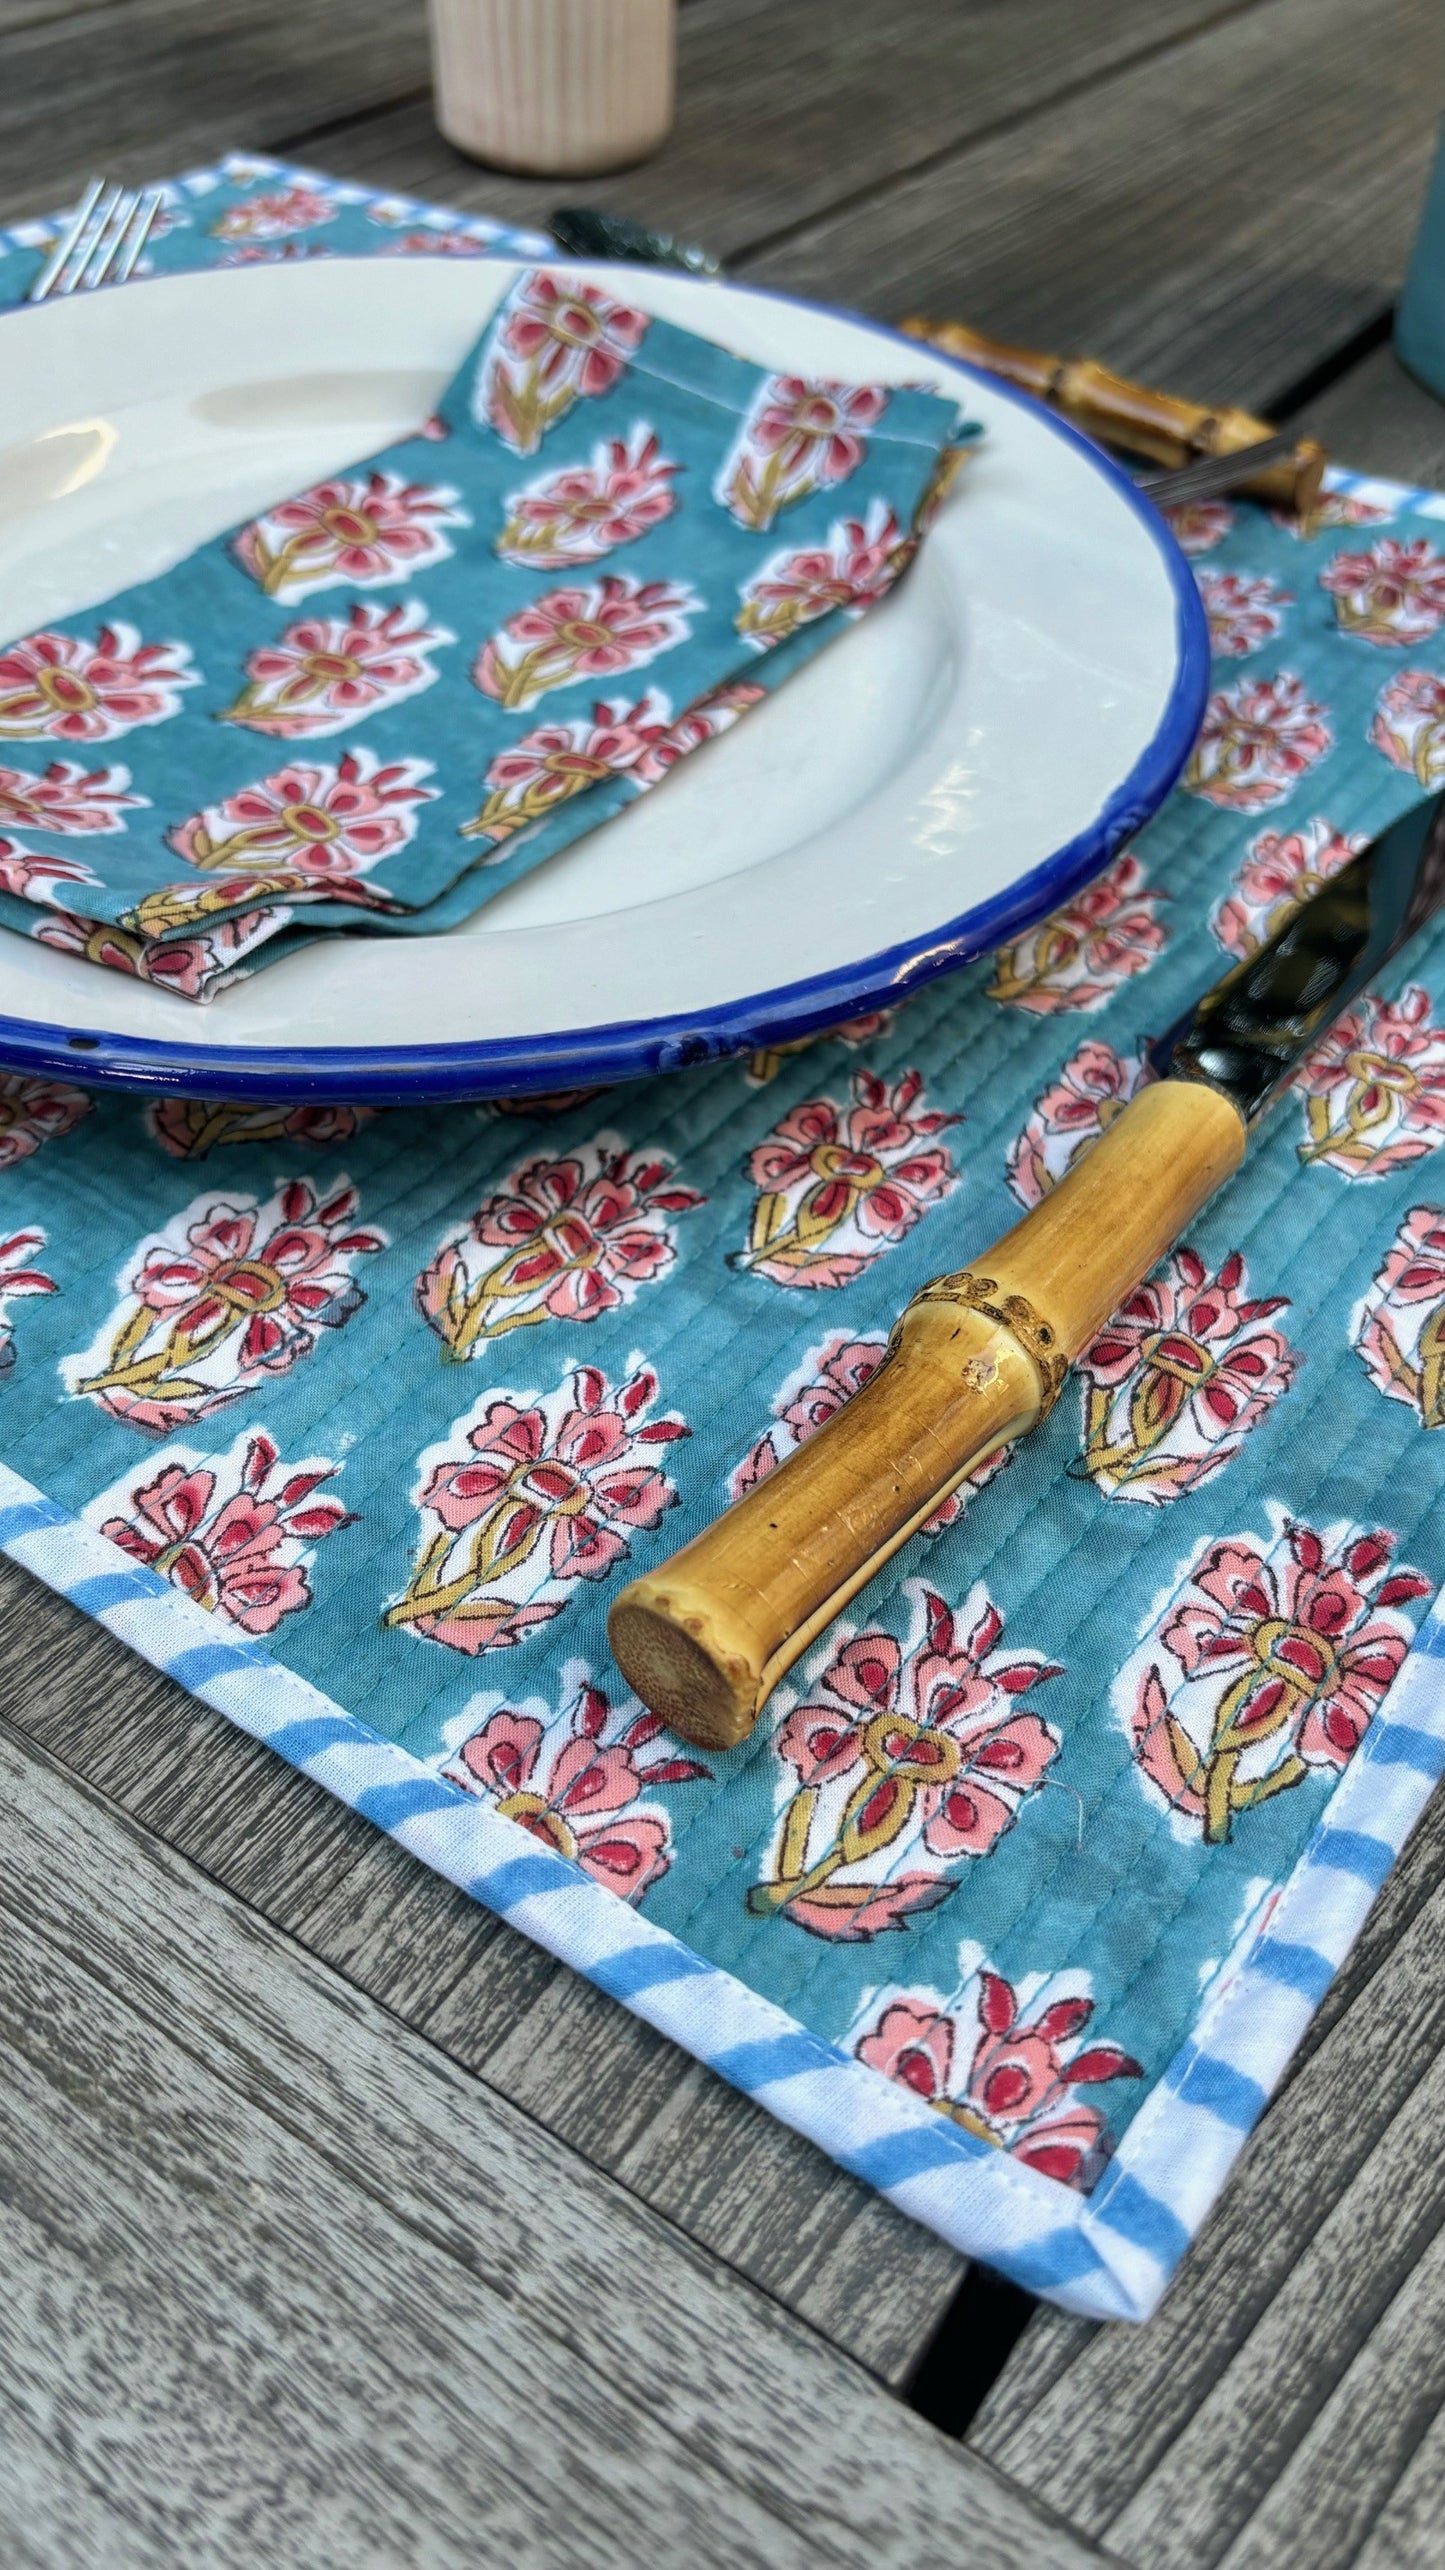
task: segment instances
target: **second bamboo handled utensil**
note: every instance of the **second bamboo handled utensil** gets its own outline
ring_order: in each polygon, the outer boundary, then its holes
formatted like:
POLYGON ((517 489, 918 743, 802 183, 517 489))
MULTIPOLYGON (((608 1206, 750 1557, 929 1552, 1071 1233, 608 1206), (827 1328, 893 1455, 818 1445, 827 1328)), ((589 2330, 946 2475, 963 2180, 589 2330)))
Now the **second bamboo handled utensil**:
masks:
POLYGON ((772 1688, 805 1649, 982 1458, 1036 1426, 1057 1400, 1068 1365, 1242 1159, 1249 1132, 1315 1038, 1437 906, 1445 892, 1445 795, 1415 807, 1327 883, 1258 952, 1219 981, 1156 1050, 1161 1079, 1138 1094, 1079 1164, 1022 1222, 963 1269, 928 1283, 903 1312, 879 1370, 821 1431, 690 1544, 618 1595, 608 1626, 614 1657, 638 1697, 690 1741, 720 1749, 748 1734, 772 1688))

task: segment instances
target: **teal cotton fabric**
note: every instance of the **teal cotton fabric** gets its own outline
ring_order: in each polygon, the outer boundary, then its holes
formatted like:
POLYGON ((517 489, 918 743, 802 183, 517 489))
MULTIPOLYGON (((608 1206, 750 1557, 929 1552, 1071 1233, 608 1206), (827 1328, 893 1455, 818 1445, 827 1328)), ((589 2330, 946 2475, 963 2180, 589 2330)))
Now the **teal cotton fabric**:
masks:
MULTIPOLYGON (((413 1758, 442 1795, 470 1797, 831 2050, 1071 2205, 1108 2198, 1110 2167, 1232 1985, 1347 1785, 1414 1772, 1424 1733, 1389 1729, 1395 1687, 1445 1573, 1445 926, 1430 927, 1319 1046, 1228 1187, 1096 1340, 1043 1429, 951 1500, 778 1689, 754 1739, 730 1754, 685 1751, 629 1698, 605 1644, 610 1601, 816 1430, 876 1364, 897 1311, 928 1277, 967 1262, 1051 1187, 1148 1074, 1147 1040, 1414 797, 1445 782, 1445 504, 1347 483, 1304 524, 1217 502, 1178 515, 1215 639, 1215 690, 1185 780, 1138 841, 1056 916, 989 960, 810 1047, 508 1108, 400 1110, 106 1098, 19 1077, 0 1082, 4 1464, 109 1550, 413 1758)), ((1278 2061, 1246 2028, 1235 2089, 1210 2093, 1238 2145, 1278 2061)), ((1324 1890, 1292 1986, 1317 2000, 1338 1947, 1324 1890)), ((1355 1821, 1348 1861, 1378 1883, 1390 1845, 1355 1821)))
POLYGON ((602 289, 526 270, 418 433, 276 504, 160 575, 0 650, 0 920, 204 1000, 227 980, 326 929, 435 932, 456 924, 721 733, 890 586, 907 564, 960 423, 956 402, 913 388, 818 383, 767 371, 602 289), (28 922, 22 904, 65 914, 66 929, 28 922))

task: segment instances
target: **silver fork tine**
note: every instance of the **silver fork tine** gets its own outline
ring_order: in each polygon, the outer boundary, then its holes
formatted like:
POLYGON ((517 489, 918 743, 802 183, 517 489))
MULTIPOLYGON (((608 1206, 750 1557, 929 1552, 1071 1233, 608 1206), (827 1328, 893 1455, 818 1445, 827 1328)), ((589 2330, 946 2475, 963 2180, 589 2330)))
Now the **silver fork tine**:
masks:
POLYGON ((132 192, 117 188, 90 253, 76 281, 76 291, 90 291, 106 281, 127 227, 135 212, 138 200, 132 192))
POLYGON ((97 176, 89 182, 66 227, 53 246, 50 257, 29 291, 27 302, 36 303, 48 298, 89 223, 105 187, 104 177, 97 176))
POLYGON ((80 285, 96 243, 109 219, 121 191, 116 185, 105 187, 73 245, 69 258, 60 271, 53 290, 57 295, 65 296, 75 292, 80 285))
POLYGON ((111 282, 122 282, 130 277, 163 206, 164 198, 161 190, 151 190, 139 196, 121 242, 111 282))

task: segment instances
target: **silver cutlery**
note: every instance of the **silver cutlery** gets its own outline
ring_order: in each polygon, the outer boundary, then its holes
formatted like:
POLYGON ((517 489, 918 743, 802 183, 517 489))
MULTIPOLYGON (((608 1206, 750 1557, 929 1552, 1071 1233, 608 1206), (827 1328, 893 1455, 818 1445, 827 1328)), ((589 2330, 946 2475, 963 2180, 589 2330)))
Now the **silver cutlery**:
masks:
POLYGON ((33 304, 125 281, 131 275, 164 204, 163 190, 134 191, 96 176, 89 183, 25 300, 33 304))

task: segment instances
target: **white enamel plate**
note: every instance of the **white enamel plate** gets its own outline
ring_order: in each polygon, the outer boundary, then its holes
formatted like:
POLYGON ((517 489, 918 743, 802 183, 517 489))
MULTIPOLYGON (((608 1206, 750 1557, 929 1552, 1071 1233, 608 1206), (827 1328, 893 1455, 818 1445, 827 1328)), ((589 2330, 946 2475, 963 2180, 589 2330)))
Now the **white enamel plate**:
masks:
MULTIPOLYGON (((1203 618, 1188 570, 1159 518, 1095 449, 1028 402, 884 329, 778 296, 648 270, 575 269, 755 361, 818 377, 928 382, 958 393, 987 433, 900 590, 721 740, 685 761, 662 788, 440 937, 330 938, 223 993, 208 1009, 0 932, 0 1064, 107 1082, 245 1096, 476 1097, 612 1080, 805 1034, 877 1006, 1020 932, 1093 874, 1159 804, 1182 765, 1204 708, 1208 664, 1203 618)), ((0 331, 0 639, 73 617, 283 495, 382 447, 420 421, 518 271, 512 262, 435 259, 307 262, 167 277, 4 316, 0 331)))

